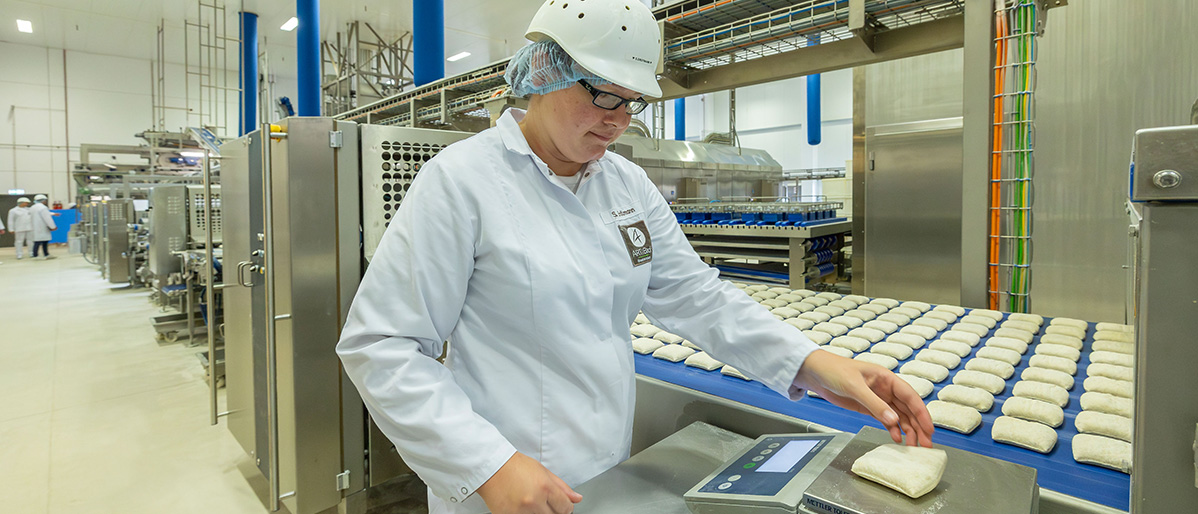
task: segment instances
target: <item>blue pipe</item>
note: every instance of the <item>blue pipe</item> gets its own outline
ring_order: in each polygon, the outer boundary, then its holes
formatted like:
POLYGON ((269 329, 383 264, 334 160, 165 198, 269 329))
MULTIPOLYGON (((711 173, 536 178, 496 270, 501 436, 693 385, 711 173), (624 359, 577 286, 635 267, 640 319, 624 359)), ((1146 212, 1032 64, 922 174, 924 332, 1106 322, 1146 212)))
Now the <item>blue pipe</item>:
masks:
POLYGON ((686 140, 686 129, 685 125, 686 121, 685 104, 685 98, 679 98, 674 100, 674 119, 675 131, 674 139, 680 141, 686 140))
POLYGON ((417 87, 442 79, 444 75, 445 52, 444 47, 444 5, 443 0, 415 0, 413 4, 413 68, 414 82, 417 87))
MULTIPOLYGON (((808 143, 813 146, 821 144, 822 139, 821 98, 821 79, 820 74, 807 75, 807 129, 808 143)), ((819 35, 808 38, 809 46, 819 45, 819 35)))
POLYGON ((319 0, 297 0, 296 12, 299 23, 297 31, 297 65, 298 87, 297 99, 299 116, 320 116, 322 110, 320 40, 319 0))
POLYGON ((256 128, 256 122, 258 91, 258 14, 243 11, 239 14, 241 19, 240 90, 240 98, 239 135, 243 136, 256 128))

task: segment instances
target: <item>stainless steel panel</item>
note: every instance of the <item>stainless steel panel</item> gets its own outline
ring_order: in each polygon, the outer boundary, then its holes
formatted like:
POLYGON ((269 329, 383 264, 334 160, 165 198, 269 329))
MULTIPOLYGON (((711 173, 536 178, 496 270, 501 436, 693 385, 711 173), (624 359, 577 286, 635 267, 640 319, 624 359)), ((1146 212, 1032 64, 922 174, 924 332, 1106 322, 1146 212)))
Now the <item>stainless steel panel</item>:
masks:
POLYGON ((1159 200, 1181 200, 1198 198, 1198 125, 1193 126, 1147 129, 1137 132, 1134 152, 1136 164, 1133 168, 1131 198, 1136 201, 1159 200))
POLYGON ((371 259, 385 230, 422 165, 451 143, 470 137, 474 133, 426 129, 368 125, 361 125, 360 130, 361 135, 362 195, 362 220, 364 253, 367 260, 371 259))
POLYGON ((865 141, 869 162, 865 176, 865 197, 868 204, 865 210, 864 233, 869 245, 863 264, 866 277, 863 281, 864 295, 918 300, 927 302, 957 304, 960 297, 961 206, 960 202, 962 154, 960 118, 867 128, 865 141))
POLYGON ((131 222, 133 206, 131 200, 110 200, 105 205, 105 261, 106 276, 110 283, 128 283, 130 278, 129 265, 129 241, 127 224, 131 222))
POLYGON ((155 278, 157 289, 167 285, 166 281, 168 276, 181 270, 181 259, 172 253, 186 249, 187 238, 187 187, 182 185, 160 185, 154 187, 149 193, 150 217, 150 229, 148 255, 148 268, 155 278))
POLYGON ((965 17, 966 31, 963 63, 963 154, 961 204, 968 207, 961 211, 961 282, 960 305, 978 308, 989 308, 989 236, 990 212, 988 208, 990 186, 993 115, 992 116, 995 55, 994 48, 995 27, 994 2, 990 0, 967 0, 965 17))
MULTIPOLYGON (((188 207, 189 227, 189 235, 193 243, 205 244, 205 228, 206 220, 205 213, 204 190, 203 186, 189 185, 187 189, 190 203, 188 207)), ((211 185, 212 195, 212 209, 211 222, 213 226, 213 243, 222 243, 222 227, 223 223, 220 190, 220 185, 211 185)))
POLYGON ((1191 0, 1156 0, 1134 6, 1120 0, 1089 0, 1051 11, 1044 36, 1038 42, 1039 58, 1036 100, 1036 159, 1032 310, 1046 315, 1079 317, 1083 319, 1121 321, 1124 315, 1126 220, 1123 203, 1127 195, 1129 154, 1133 135, 1139 128, 1188 125, 1191 105, 1198 96, 1198 62, 1192 49, 1198 48, 1198 32, 1193 27, 1198 15, 1198 3, 1191 0))

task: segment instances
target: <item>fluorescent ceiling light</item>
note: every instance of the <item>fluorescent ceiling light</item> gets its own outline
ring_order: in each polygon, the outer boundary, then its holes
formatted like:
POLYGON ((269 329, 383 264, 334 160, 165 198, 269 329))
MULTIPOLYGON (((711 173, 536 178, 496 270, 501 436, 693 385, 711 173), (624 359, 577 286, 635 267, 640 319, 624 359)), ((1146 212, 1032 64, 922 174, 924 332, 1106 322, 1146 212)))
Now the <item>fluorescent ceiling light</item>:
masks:
POLYGON ((17 25, 19 31, 25 33, 32 33, 33 31, 32 23, 27 20, 16 19, 17 25))
POLYGON ((200 151, 180 151, 179 154, 184 157, 203 157, 205 152, 200 151))
POLYGON ((454 62, 462 59, 471 55, 471 53, 463 51, 447 58, 446 60, 450 62, 454 62))
POLYGON ((298 20, 296 17, 292 17, 284 23, 280 28, 285 31, 291 31, 295 29, 298 25, 298 20))

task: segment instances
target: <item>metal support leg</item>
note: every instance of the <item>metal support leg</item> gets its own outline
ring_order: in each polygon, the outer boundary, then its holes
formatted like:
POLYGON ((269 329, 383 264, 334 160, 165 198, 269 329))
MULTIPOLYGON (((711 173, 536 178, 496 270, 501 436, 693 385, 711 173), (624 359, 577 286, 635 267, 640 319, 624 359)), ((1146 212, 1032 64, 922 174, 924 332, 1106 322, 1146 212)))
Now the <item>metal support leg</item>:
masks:
POLYGON ((789 238, 789 261, 788 265, 789 275, 789 287, 793 289, 801 289, 806 288, 806 265, 804 259, 806 256, 805 240, 798 238, 789 238))

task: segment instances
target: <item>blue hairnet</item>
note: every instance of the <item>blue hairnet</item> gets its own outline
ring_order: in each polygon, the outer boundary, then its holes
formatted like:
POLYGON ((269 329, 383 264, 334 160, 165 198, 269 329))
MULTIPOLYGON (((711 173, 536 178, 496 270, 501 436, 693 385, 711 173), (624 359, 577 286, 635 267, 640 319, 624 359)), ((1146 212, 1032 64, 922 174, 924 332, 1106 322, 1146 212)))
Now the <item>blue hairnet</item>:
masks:
POLYGON ((522 47, 509 62, 504 78, 511 87, 513 96, 524 97, 530 94, 542 95, 572 86, 581 78, 593 85, 602 85, 612 83, 595 75, 581 66, 558 44, 552 40, 545 40, 522 47))

